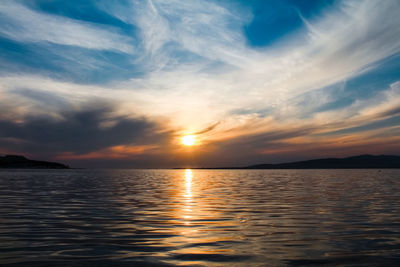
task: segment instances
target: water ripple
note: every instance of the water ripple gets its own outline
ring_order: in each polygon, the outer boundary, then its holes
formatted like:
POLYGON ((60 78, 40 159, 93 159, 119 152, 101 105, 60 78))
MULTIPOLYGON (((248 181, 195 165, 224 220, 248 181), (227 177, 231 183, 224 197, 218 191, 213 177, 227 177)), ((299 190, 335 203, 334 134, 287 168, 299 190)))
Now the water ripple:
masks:
POLYGON ((15 266, 148 266, 212 266, 231 265, 235 266, 336 265, 400 265, 400 170, 243 170, 15 170, 0 170, 0 264, 15 266))

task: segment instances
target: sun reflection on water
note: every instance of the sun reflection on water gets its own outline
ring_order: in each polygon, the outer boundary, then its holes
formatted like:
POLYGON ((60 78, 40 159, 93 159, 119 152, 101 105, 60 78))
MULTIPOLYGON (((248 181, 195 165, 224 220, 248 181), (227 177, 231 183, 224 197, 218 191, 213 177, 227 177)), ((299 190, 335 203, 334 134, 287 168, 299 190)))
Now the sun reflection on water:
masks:
POLYGON ((185 193, 184 198, 185 196, 185 202, 186 202, 183 208, 184 213, 183 217, 185 220, 185 222, 183 222, 187 225, 190 224, 190 219, 193 217, 191 216, 192 210, 192 183, 193 173, 191 169, 186 169, 185 172, 185 193))
POLYGON ((186 194, 184 196, 186 197, 186 201, 191 201, 192 195, 192 181, 193 173, 191 169, 186 169, 185 172, 185 182, 186 194))
POLYGON ((400 220, 400 206, 394 200, 400 189, 399 170, 388 170, 372 175, 370 170, 287 170, 255 170, 249 171, 184 169, 180 170, 122 170, 106 171, 76 170, 66 173, 40 171, 41 179, 36 179, 38 172, 1 172, 0 187, 0 215, 3 225, 0 229, 0 235, 10 241, 0 245, 0 250, 6 246, 10 253, 0 253, 0 261, 23 266, 37 259, 39 265, 56 265, 61 261, 68 265, 72 265, 81 260, 92 266, 104 261, 120 265, 152 265, 193 266, 279 266, 327 262, 338 265, 362 258, 368 260, 356 261, 356 265, 367 265, 371 255, 376 255, 380 259, 392 257, 381 265, 396 265, 399 241, 395 234, 400 220), (50 190, 60 190, 60 197, 42 193, 50 190), (41 219, 33 215, 39 204, 41 219), (35 196, 41 196, 36 204, 31 201, 35 196), (107 252, 99 254, 97 248, 107 252), (53 179, 59 175, 64 179, 53 179), (349 252, 349 248, 360 248, 349 252), (30 182, 35 178, 35 186, 30 182), (32 251, 34 245, 39 248, 32 251))

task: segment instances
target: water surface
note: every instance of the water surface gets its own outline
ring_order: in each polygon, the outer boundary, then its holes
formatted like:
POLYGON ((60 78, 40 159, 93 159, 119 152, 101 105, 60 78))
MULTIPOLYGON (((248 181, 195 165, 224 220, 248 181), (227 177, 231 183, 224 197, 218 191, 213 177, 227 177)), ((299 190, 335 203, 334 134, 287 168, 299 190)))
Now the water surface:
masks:
POLYGON ((88 265, 105 266, 159 265, 228 266, 345 265, 400 265, 400 170, 0 170, 0 264, 15 266, 84 266, 88 265))

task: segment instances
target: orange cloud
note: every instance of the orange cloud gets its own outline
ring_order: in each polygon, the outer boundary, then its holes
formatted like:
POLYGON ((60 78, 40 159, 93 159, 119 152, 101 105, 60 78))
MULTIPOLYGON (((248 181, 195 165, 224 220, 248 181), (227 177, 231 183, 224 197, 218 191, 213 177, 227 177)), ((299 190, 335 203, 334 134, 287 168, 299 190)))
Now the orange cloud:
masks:
POLYGON ((69 152, 62 153, 56 156, 56 159, 61 160, 66 160, 87 159, 99 159, 104 158, 117 159, 128 158, 133 156, 140 155, 147 153, 156 148, 158 146, 150 145, 136 146, 122 145, 118 145, 120 146, 115 146, 104 149, 97 151, 84 154, 76 154, 69 152))

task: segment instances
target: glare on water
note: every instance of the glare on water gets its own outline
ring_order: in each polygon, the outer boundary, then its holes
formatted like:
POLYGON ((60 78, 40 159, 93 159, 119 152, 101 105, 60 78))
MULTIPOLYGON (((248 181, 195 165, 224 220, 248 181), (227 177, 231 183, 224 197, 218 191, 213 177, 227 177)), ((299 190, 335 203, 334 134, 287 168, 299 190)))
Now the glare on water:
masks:
POLYGON ((27 171, 0 171, 0 251, 0 264, 21 264, 97 263, 137 263, 216 266, 227 265, 243 266, 331 264, 336 265, 376 263, 382 265, 393 265, 400 262, 400 170, 284 170, 188 170, 133 170, 93 171, 89 170, 27 171))
POLYGON ((186 192, 185 196, 187 199, 187 201, 190 201, 192 196, 192 190, 191 192, 192 183, 192 179, 193 175, 192 170, 188 169, 186 169, 185 172, 185 180, 186 192))

